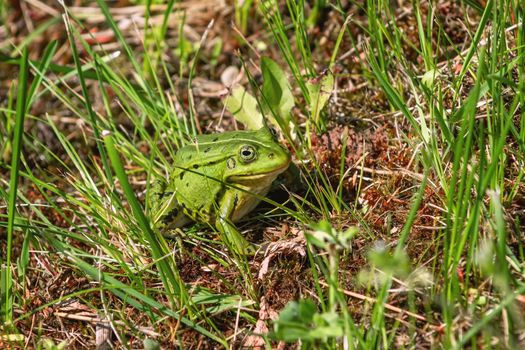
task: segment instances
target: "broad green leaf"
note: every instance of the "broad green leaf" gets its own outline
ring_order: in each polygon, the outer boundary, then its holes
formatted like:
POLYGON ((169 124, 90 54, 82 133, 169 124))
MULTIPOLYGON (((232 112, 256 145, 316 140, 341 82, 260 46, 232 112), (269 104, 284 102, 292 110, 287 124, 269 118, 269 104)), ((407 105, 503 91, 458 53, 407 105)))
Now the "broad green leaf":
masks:
POLYGON ((264 126, 263 115, 259 112, 256 99, 245 90, 242 86, 238 85, 232 89, 231 94, 226 99, 224 103, 227 110, 232 113, 235 119, 245 125, 248 129, 255 130, 259 129, 264 126))
POLYGON ((143 343, 144 343, 144 349, 147 350, 160 350, 161 348, 160 344, 155 340, 154 339, 146 338, 143 343))
POLYGON ((329 70, 321 79, 314 82, 308 82, 307 86, 310 96, 310 107, 311 115, 316 124, 318 123, 320 114, 322 110, 328 101, 333 91, 334 85, 334 78, 332 73, 329 70))
MULTIPOLYGON (((263 108, 266 113, 266 117, 275 125, 281 126, 285 132, 290 133, 293 129, 293 124, 291 121, 291 110, 294 105, 294 100, 291 89, 286 76, 278 64, 268 58, 263 57, 261 61, 261 68, 263 76, 263 84, 262 88, 263 100, 263 108)), ((227 97, 224 103, 227 110, 233 114, 236 120, 242 123, 249 129, 255 130, 261 128, 265 125, 263 114, 259 110, 257 100, 241 86, 237 86, 232 89, 231 94, 227 97)))
POLYGON ((283 94, 283 90, 281 88, 275 72, 273 72, 271 67, 273 62, 266 58, 262 58, 262 65, 263 83, 262 92, 265 97, 268 104, 278 112, 283 94))
POLYGON ((274 333, 277 338, 286 341, 294 341, 298 339, 302 339, 308 337, 312 324, 313 318, 316 312, 316 306, 311 300, 307 299, 308 300, 300 300, 299 302, 293 301, 287 304, 284 309, 280 312, 279 317, 274 324, 274 333))
POLYGON ((304 299, 297 302, 293 301, 287 304, 284 309, 280 312, 279 317, 274 324, 274 331, 272 336, 280 340, 290 342, 300 340, 304 342, 319 341, 325 341, 329 338, 333 338, 342 336, 344 331, 342 321, 338 314, 334 312, 318 313, 316 306, 311 299, 304 299))
POLYGON ((269 106, 273 112, 268 114, 274 124, 281 125, 274 120, 277 115, 280 118, 285 129, 292 129, 293 125, 291 122, 291 110, 294 106, 294 98, 286 75, 277 63, 266 57, 261 58, 261 68, 263 76, 263 85, 262 92, 265 98, 265 101, 269 106))

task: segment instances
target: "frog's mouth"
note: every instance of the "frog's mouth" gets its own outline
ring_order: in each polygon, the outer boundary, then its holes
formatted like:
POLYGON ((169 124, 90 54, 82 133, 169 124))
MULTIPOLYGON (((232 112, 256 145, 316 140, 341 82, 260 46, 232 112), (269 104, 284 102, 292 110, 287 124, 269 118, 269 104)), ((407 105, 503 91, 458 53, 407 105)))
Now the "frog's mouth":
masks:
POLYGON ((290 162, 285 163, 283 166, 271 171, 262 173, 243 175, 236 175, 231 177, 230 179, 234 182, 240 183, 243 182, 250 182, 265 179, 272 179, 272 180, 287 169, 290 163, 290 162))

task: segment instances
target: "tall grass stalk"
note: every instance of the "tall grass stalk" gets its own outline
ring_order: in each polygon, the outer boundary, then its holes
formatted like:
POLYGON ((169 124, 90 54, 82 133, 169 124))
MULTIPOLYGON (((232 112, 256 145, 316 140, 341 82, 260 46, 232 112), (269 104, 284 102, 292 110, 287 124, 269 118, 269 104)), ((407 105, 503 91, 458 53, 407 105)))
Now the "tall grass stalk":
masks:
POLYGON ((11 267, 13 246, 13 238, 17 209, 16 209, 19 175, 20 162, 22 149, 24 124, 27 107, 28 80, 29 74, 29 59, 28 61, 29 52, 26 46, 23 51, 19 72, 18 83, 18 91, 16 105, 16 113, 13 137, 12 143, 13 147, 9 185, 8 210, 7 243, 5 261, 3 265, 2 272, 4 283, 2 290, 3 299, 4 323, 9 326, 12 324, 13 316, 13 297, 12 282, 14 278, 11 267))

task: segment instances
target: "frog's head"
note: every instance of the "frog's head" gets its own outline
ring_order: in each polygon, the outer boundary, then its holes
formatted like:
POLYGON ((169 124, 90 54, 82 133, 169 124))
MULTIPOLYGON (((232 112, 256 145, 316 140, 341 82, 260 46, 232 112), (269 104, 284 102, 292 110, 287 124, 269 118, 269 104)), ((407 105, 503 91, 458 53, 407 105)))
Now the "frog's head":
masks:
POLYGON ((240 137, 235 139, 231 144, 231 155, 226 162, 226 171, 225 176, 230 182, 239 183, 239 184, 262 180, 273 181, 278 175, 286 170, 290 164, 291 158, 289 153, 277 140, 273 131, 267 128, 248 133, 249 137, 240 137))

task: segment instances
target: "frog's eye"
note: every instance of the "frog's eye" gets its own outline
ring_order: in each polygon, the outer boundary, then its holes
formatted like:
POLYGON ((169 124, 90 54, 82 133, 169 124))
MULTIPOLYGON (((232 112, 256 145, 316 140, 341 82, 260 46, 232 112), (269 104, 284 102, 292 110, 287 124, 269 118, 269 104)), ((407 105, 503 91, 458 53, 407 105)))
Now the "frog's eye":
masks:
POLYGON ((277 136, 277 132, 275 128, 271 127, 269 128, 271 133, 273 136, 277 136))
POLYGON ((245 162, 250 162, 256 159, 256 151, 254 147, 247 145, 241 148, 239 152, 240 158, 245 162))

